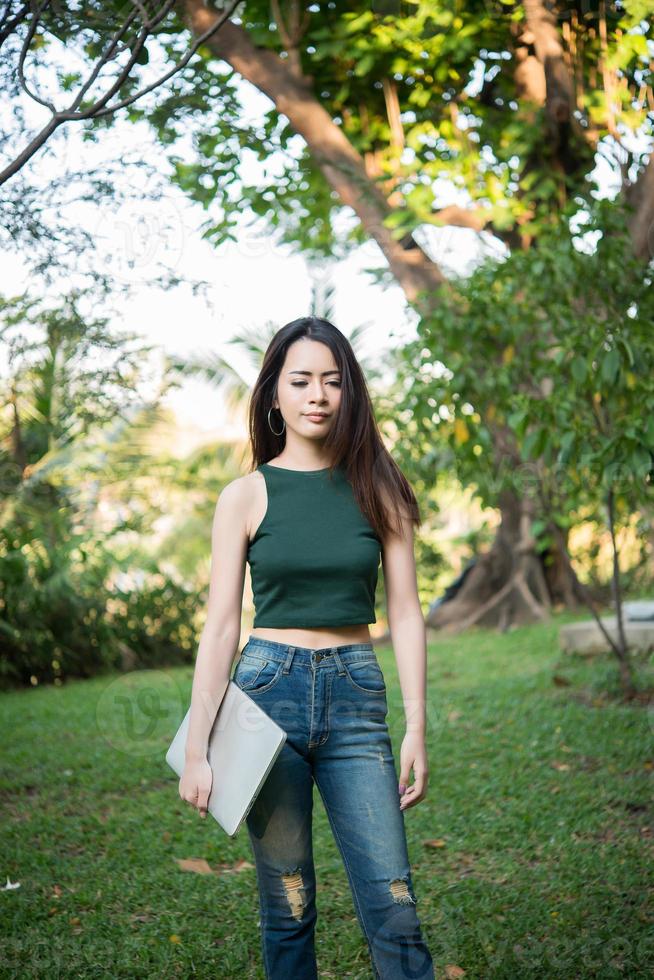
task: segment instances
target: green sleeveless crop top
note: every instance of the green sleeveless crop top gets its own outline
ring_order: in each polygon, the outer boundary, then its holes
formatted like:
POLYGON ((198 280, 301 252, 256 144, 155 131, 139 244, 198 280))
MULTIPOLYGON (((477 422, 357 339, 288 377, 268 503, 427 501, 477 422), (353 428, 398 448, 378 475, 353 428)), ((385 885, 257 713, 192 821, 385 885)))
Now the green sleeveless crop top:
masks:
POLYGON ((375 623, 375 596, 381 552, 380 540, 358 505, 344 469, 340 466, 330 475, 329 468, 312 471, 288 470, 263 462, 258 468, 265 480, 268 502, 265 515, 248 547, 247 557, 250 567, 255 613, 253 627, 292 628, 312 628, 375 623))

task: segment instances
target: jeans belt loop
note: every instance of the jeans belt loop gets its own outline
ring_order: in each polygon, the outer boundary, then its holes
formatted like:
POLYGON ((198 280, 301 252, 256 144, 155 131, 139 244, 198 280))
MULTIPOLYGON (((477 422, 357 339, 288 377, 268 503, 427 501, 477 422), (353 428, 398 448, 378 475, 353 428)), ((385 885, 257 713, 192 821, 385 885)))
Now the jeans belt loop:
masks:
POLYGON ((337 664, 339 676, 346 673, 344 665, 336 647, 334 647, 331 651, 333 655, 335 663, 337 664))
POLYGON ((288 674, 291 668, 292 663, 294 655, 296 648, 293 646, 288 646, 288 650, 286 658, 284 662, 283 669, 283 674, 288 674))

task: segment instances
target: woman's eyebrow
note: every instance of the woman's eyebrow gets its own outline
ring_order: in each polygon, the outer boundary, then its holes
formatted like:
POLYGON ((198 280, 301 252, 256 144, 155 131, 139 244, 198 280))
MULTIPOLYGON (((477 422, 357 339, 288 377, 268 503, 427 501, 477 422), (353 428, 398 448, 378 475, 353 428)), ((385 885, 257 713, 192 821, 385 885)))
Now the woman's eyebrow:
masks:
MULTIPOLYGON (((304 375, 311 376, 312 372, 308 371, 298 370, 294 370, 287 372, 290 374, 299 374, 304 375)), ((338 370, 331 370, 322 372, 322 376, 333 374, 338 374, 342 373, 338 370)))

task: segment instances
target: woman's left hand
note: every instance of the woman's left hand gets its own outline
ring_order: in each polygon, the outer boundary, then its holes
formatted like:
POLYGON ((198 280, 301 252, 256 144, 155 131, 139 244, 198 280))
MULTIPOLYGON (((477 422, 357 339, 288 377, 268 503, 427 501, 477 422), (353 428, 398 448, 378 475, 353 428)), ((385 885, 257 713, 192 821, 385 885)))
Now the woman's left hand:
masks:
POLYGON ((400 787, 399 791, 401 795, 400 808, 404 810, 415 805, 425 798, 428 781, 428 763, 424 735, 418 732, 407 731, 402 742, 400 754, 400 787), (409 786, 409 778, 412 768, 414 775, 414 783, 409 786), (403 794, 401 787, 405 787, 403 794))

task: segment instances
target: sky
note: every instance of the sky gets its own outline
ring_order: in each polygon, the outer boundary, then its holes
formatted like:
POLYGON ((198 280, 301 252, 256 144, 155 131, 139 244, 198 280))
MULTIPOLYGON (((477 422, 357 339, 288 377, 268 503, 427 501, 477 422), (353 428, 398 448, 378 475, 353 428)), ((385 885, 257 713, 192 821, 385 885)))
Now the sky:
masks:
MULTIPOLYGON (((207 213, 170 184, 162 201, 153 203, 144 197, 111 211, 88 204, 71 205, 70 218, 90 228, 117 284, 115 328, 135 331, 167 353, 185 356, 217 351, 225 355, 251 386, 258 369, 226 342, 244 329, 264 329, 270 321, 277 327, 309 311, 312 275, 303 257, 275 240, 265 226, 255 230, 244 227, 250 216, 244 211, 239 239, 216 248, 201 238, 199 228, 207 213), (167 291, 150 286, 158 262, 162 262, 184 280, 204 279, 209 283, 207 297, 193 295, 187 282, 167 291), (121 287, 128 282, 132 288, 131 298, 121 301, 121 287)), ((414 334, 415 319, 399 286, 382 287, 373 283, 364 271, 365 267, 386 265, 376 244, 371 241, 329 269, 335 291, 333 321, 347 336, 356 325, 369 325, 359 352, 365 356, 384 357, 382 352, 414 334)), ((155 160, 163 155, 145 124, 133 125, 118 118, 97 144, 81 143, 79 127, 70 124, 61 152, 90 168, 110 154, 143 155, 155 160)), ((231 423, 219 393, 205 382, 189 381, 167 399, 182 425, 233 437, 246 436, 243 420, 231 423)), ((467 229, 431 228, 419 230, 419 241, 448 273, 465 271, 484 253, 498 250, 499 243, 489 235, 479 236, 467 229)), ((27 284, 27 267, 17 255, 4 256, 0 269, 0 293, 14 294, 27 284)), ((245 114, 252 119, 270 107, 269 100, 246 82, 239 84, 245 114)), ((616 189, 611 168, 602 159, 597 166, 604 191, 612 196, 616 189)), ((458 190, 443 182, 441 204, 467 202, 458 190)), ((46 179, 44 158, 37 156, 28 164, 35 178, 46 179)), ((249 179, 259 165, 244 153, 241 172, 249 179)), ((31 109, 36 125, 40 109, 31 109)))

